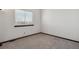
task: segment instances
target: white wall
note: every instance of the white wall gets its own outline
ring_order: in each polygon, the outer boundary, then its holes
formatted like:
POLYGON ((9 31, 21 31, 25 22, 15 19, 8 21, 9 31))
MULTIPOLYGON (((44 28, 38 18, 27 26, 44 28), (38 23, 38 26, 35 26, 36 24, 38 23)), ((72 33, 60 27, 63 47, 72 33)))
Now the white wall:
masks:
POLYGON ((6 10, 0 11, 0 14, 3 16, 0 16, 0 23, 1 21, 4 22, 0 24, 1 25, 3 25, 1 27, 5 26, 4 27, 3 29, 2 27, 2 30, 0 30, 2 34, 3 33, 5 35, 0 34, 0 36, 3 36, 2 39, 0 37, 0 42, 1 42, 13 39, 20 37, 25 36, 36 33, 40 32, 40 10, 36 9, 32 9, 28 11, 32 11, 33 13, 33 18, 34 26, 23 27, 19 27, 15 28, 14 25, 15 25, 15 21, 14 10, 6 10), (3 14, 4 15, 1 14, 2 12, 3 14), (4 28, 6 29, 4 30, 3 31, 4 28), (24 33, 25 31, 25 35, 24 33))
POLYGON ((36 33, 40 32, 40 30, 45 33, 46 33, 62 37, 69 38, 70 39, 79 41, 79 10, 42 10, 41 15, 40 17, 40 10, 36 9, 38 10, 34 9, 33 9, 28 11, 32 11, 34 16, 33 17, 34 22, 34 26, 28 27, 22 27, 18 28, 20 27, 16 28, 14 27, 15 23, 14 10, 1 10, 0 13, 0 42, 1 42, 13 39, 18 37, 25 36, 36 33), (40 18, 41 20, 41 25, 40 24, 40 18), (41 27, 40 29, 40 25, 41 27), (25 35, 24 33, 25 31, 25 35))
POLYGON ((42 31, 41 29, 42 32, 54 35, 66 38, 79 41, 79 10, 72 10, 74 9, 70 10, 54 10, 56 9, 52 10, 53 9, 49 10, 42 10, 42 15, 41 13, 42 19, 41 18, 42 24, 42 31))
POLYGON ((3 38, 4 39, 5 34, 4 30, 5 32, 5 26, 4 23, 5 25, 4 21, 5 23, 4 17, 5 19, 4 14, 0 9, 0 40, 1 42, 3 38))

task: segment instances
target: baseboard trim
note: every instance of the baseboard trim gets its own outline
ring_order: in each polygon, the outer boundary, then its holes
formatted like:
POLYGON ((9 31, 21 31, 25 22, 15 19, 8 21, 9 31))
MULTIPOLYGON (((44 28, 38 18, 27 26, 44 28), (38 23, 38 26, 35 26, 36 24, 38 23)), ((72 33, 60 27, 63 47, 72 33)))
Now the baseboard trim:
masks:
POLYGON ((2 43, 0 43, 0 46, 2 46, 2 43))
POLYGON ((79 41, 74 40, 62 37, 50 34, 41 32, 43 34, 49 35, 55 37, 67 40, 79 43, 79 41))
POLYGON ((22 38, 23 38, 35 35, 42 33, 40 31, 39 33, 35 33, 30 35, 19 37, 11 40, 3 41, 5 42, 0 42, 0 46, 1 46, 5 43, 10 42, 14 42, 12 41, 18 40, 22 38))
POLYGON ((14 42, 12 41, 18 40, 22 38, 23 38, 35 35, 43 33, 41 34, 43 34, 55 37, 67 40, 79 43, 79 41, 74 40, 62 37, 54 35, 48 34, 49 33, 38 32, 40 33, 36 33, 29 35, 25 36, 16 38, 14 39, 2 42, 0 42, 0 46, 1 46, 5 43, 10 42, 14 42))

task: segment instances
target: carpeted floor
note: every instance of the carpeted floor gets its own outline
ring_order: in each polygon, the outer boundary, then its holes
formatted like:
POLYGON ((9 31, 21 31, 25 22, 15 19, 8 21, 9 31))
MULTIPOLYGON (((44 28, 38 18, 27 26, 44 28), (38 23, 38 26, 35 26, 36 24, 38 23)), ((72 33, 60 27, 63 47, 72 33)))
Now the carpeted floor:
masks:
POLYGON ((79 43, 74 42, 63 39, 58 38, 51 36, 43 34, 38 34, 36 35, 35 35, 24 38, 18 40, 12 41, 14 42, 9 42, 2 44, 4 45, 0 47, 0 49, 78 49, 79 47, 79 43))

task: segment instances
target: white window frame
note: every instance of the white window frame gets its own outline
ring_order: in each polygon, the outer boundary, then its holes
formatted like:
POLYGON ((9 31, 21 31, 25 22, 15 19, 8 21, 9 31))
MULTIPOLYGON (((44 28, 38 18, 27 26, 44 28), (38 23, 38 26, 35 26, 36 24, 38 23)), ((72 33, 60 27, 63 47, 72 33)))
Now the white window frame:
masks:
POLYGON ((33 12, 32 11, 26 11, 26 10, 15 10, 15 23, 17 26, 21 25, 22 26, 22 25, 26 25, 27 26, 27 25, 33 25, 33 12), (16 15, 20 13, 21 15, 25 15, 20 18, 20 15, 16 15), (21 19, 24 19, 24 21, 23 22, 21 22, 22 21, 21 19), (19 22, 18 20, 20 20, 19 22), (20 11, 18 12, 18 11, 20 11), (22 14, 21 13, 22 13, 22 14), (19 17, 19 18, 18 17, 19 17), (20 18, 20 19, 19 19, 20 18))

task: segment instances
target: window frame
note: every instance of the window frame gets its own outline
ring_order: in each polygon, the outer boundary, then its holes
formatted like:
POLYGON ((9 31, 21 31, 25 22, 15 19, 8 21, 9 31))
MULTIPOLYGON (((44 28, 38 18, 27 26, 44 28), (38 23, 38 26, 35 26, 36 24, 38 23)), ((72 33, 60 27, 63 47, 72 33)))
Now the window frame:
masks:
MULTIPOLYGON (((30 26, 34 26, 33 21, 33 13, 30 9, 30 11, 25 9, 24 11, 24 8, 23 11, 32 12, 32 24, 16 24, 16 10, 15 11, 15 26, 13 27, 25 27, 30 26)), ((21 10, 23 9, 17 9, 17 10, 21 10)))

